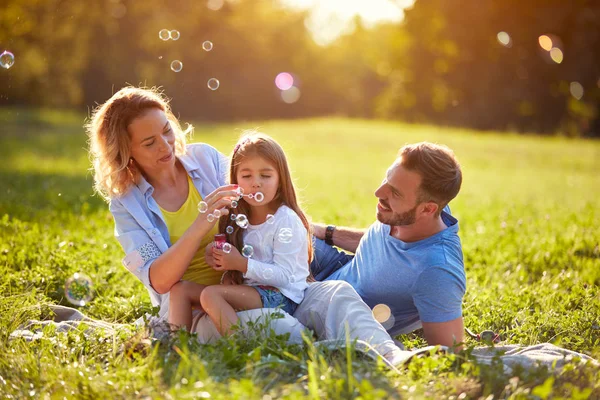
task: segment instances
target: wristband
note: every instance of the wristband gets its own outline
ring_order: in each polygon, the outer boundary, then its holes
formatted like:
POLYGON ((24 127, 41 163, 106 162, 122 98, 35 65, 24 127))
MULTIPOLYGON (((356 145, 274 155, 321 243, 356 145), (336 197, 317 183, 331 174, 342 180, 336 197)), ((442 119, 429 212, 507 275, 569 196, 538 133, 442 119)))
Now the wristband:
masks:
POLYGON ((336 227, 334 226, 328 225, 330 226, 327 226, 325 234, 325 240, 324 238, 325 243, 331 246, 333 246, 334 245, 333 240, 333 233, 336 227))

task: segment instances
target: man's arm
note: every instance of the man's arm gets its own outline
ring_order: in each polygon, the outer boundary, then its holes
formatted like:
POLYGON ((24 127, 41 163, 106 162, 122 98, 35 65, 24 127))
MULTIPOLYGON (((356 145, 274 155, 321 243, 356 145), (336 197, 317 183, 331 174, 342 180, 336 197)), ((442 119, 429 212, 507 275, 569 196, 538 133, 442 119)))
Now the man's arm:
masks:
MULTIPOLYGON (((355 253, 361 239, 365 233, 366 229, 359 229, 344 227, 336 227, 333 233, 332 240, 335 246, 349 252, 355 253)), ((312 232, 315 237, 323 240, 325 239, 326 225, 322 224, 312 223, 312 232)))
POLYGON ((443 345, 448 347, 452 347, 456 345, 455 350, 461 350, 464 339, 464 330, 463 317, 458 318, 447 322, 433 323, 422 323, 425 338, 429 345, 443 345))

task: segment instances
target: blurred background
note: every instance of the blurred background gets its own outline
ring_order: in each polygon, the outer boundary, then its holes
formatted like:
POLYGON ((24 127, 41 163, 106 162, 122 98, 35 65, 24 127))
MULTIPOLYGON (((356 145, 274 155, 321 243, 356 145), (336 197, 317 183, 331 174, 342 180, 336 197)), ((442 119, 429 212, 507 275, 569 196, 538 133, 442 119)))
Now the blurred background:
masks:
POLYGON ((142 0, 1 0, 0 13, 0 107, 43 107, 71 109, 87 113, 125 84, 159 86, 173 99, 174 110, 184 119, 197 121, 250 120, 330 115, 397 120, 481 129, 600 137, 600 1, 596 0, 354 0, 142 0))

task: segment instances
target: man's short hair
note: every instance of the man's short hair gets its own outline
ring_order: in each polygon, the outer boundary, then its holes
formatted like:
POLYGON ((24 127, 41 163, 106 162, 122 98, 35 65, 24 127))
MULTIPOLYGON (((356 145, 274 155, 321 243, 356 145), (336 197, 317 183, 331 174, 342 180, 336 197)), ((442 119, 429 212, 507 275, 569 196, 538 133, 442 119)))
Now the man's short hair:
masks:
POLYGON ((427 142, 420 142, 422 143, 411 144, 403 146, 398 153, 399 164, 408 170, 416 172, 420 175, 422 179, 418 195, 418 202, 435 202, 439 206, 437 214, 439 215, 444 207, 459 194, 462 181, 462 174, 460 166, 452 150, 446 146, 427 142))

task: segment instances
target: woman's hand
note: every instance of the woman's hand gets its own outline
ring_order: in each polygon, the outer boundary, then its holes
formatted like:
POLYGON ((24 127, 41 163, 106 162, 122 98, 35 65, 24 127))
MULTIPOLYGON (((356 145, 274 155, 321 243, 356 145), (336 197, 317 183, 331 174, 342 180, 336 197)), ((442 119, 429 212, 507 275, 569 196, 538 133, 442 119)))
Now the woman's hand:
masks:
MULTIPOLYGON (((208 208, 206 212, 198 214, 198 219, 206 220, 206 215, 214 213, 215 210, 220 210, 222 216, 229 214, 229 208, 233 200, 237 200, 239 198, 239 194, 237 191, 238 185, 228 185, 222 186, 216 189, 204 198, 203 201, 207 204, 208 208)), ((218 217, 214 219, 218 222, 218 217)))
POLYGON ((247 266, 248 260, 240 254, 237 248, 231 246, 231 253, 225 253, 222 249, 214 248, 213 247, 212 254, 216 265, 212 268, 218 271, 225 271, 230 270, 235 271, 239 271, 243 273, 247 272, 247 266))

